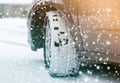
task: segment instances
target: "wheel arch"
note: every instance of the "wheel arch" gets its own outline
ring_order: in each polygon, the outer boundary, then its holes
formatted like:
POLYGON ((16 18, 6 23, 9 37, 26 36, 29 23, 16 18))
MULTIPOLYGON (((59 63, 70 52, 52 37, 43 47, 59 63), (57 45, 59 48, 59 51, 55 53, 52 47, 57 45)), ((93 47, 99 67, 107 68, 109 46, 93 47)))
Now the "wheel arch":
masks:
POLYGON ((62 4, 58 4, 50 2, 47 2, 43 3, 39 3, 41 4, 36 3, 35 6, 34 4, 30 12, 29 13, 27 22, 28 30, 28 41, 32 49, 34 48, 39 49, 39 48, 43 48, 44 40, 44 36, 43 32, 44 26, 44 22, 46 14, 46 12, 52 11, 56 11, 57 10, 61 15, 65 16, 65 20, 66 18, 69 22, 73 23, 73 19, 71 14, 66 7, 62 4))

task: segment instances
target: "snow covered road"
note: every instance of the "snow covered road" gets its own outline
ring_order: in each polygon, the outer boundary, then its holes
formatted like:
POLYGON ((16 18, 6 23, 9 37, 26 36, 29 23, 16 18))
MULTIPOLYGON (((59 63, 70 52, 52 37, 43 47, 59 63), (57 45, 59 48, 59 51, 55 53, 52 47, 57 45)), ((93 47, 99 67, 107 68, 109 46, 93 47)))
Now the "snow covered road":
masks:
MULTIPOLYGON (((41 49, 37 52, 32 52, 28 44, 27 43, 27 32, 26 19, 16 18, 7 18, 3 19, 0 19, 0 83, 120 83, 120 81, 116 81, 119 80, 120 80, 120 76, 118 72, 120 71, 120 70, 111 70, 110 73, 107 69, 101 70, 97 70, 93 68, 93 70, 91 67, 87 67, 87 69, 82 69, 79 76, 75 78, 73 77, 66 78, 64 77, 54 78, 50 77, 47 71, 44 67, 43 54, 43 49, 41 49), (113 74, 111 73, 115 73, 115 71, 118 71, 117 74, 113 74), (102 72, 99 71, 104 71, 102 72)), ((112 65, 111 67, 113 67, 112 65)))

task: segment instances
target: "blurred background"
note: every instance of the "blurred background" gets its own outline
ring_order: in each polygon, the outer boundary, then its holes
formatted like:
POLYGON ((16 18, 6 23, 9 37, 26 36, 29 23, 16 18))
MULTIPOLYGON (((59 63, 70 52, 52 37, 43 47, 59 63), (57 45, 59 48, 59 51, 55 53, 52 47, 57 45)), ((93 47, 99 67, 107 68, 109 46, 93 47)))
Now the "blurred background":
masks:
POLYGON ((0 18, 9 17, 26 17, 29 9, 30 9, 30 7, 35 0, 0 0, 0 18))
POLYGON ((8 44, 8 43, 11 44, 15 45, 15 44, 17 45, 28 46, 27 41, 27 32, 28 34, 27 30, 28 32, 27 27, 27 19, 28 13, 30 10, 30 9, 32 6, 35 0, 0 0, 0 42, 8 44))

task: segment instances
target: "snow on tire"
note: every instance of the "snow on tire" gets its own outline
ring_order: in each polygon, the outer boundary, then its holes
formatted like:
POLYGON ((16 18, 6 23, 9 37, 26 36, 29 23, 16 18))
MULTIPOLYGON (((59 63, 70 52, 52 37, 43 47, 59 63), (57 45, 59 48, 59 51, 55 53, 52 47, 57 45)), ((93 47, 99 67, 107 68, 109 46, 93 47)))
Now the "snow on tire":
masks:
POLYGON ((79 62, 78 53, 77 55, 73 39, 72 38, 70 35, 68 28, 67 23, 63 17, 56 11, 51 11, 46 13, 46 18, 45 25, 46 23, 45 30, 45 38, 44 53, 44 57, 45 63, 51 76, 66 76, 70 75, 74 76, 78 75, 79 69, 79 62))

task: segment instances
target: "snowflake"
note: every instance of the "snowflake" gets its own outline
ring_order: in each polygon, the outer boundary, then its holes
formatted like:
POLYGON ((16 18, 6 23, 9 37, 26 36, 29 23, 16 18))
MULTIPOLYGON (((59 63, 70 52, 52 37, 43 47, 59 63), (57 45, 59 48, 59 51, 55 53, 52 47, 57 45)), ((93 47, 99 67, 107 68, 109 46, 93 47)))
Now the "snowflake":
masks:
POLYGON ((107 69, 110 70, 110 66, 108 66, 107 69))
POLYGON ((100 68, 100 66, 96 66, 96 69, 99 70, 100 68))
POLYGON ((106 41, 106 45, 111 45, 111 42, 107 40, 106 41))

